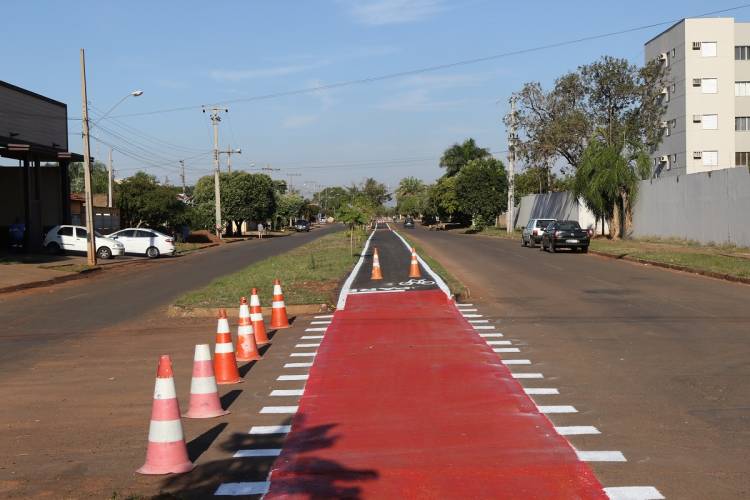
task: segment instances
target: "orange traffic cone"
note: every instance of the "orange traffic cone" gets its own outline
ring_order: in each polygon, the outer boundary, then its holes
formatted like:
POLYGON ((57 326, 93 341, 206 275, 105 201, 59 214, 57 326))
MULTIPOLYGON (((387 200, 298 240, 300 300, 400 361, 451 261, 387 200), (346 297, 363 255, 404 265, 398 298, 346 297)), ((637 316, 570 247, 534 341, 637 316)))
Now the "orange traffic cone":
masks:
POLYGON ((212 418, 228 414, 230 412, 223 410, 221 405, 218 393, 218 389, 213 369, 210 350, 210 346, 206 344, 195 345, 194 363, 191 383, 189 409, 183 416, 190 418, 212 418))
POLYGON ((373 260, 371 276, 371 280, 382 280, 383 278, 379 262, 378 249, 374 248, 373 260))
POLYGON ((257 294, 257 289, 253 288, 251 292, 250 307, 250 315, 256 343, 259 346, 265 345, 269 343, 264 322, 259 298, 257 294))
POLYGON ((231 334, 225 309, 220 309, 219 314, 216 337, 214 364, 214 369, 216 380, 218 384, 233 384, 243 382, 239 374, 233 347, 231 334))
POLYGON ((279 280, 277 278, 274 283, 271 322, 271 327, 275 329, 281 329, 290 327, 288 320, 283 294, 279 280))
POLYGON ((181 424, 179 406, 176 394, 170 357, 166 355, 161 355, 159 361, 155 385, 153 405, 149 432, 147 453, 145 464, 136 471, 142 474, 162 474, 187 472, 195 468, 188 456, 181 424))
POLYGON ((421 278, 421 274, 418 261, 416 252, 414 248, 412 248, 411 253, 411 262, 410 267, 409 278, 421 278))
POLYGON ((246 298, 242 296, 240 304, 239 314, 238 335, 236 351, 236 361, 252 361, 261 359, 256 342, 250 316, 250 314, 246 298))

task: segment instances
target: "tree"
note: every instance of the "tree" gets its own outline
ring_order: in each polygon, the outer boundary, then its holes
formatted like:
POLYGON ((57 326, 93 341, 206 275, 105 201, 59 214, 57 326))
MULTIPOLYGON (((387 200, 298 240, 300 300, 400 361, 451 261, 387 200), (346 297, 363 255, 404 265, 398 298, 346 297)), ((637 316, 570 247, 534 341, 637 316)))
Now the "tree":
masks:
POLYGON ((350 234, 350 254, 353 255, 354 241, 354 227, 361 225, 366 224, 369 219, 366 207, 354 203, 350 203, 340 208, 338 218, 349 226, 350 234))
POLYGON ((333 187, 327 187, 314 194, 313 201, 322 207, 323 212, 327 215, 330 214, 336 214, 342 206, 350 200, 349 194, 345 188, 337 186, 333 187))
POLYGON ((459 209, 471 217, 473 227, 480 228, 488 221, 493 220, 497 214, 507 209, 507 197, 508 181, 506 171, 502 161, 492 158, 470 160, 456 177, 455 191, 459 209))
POLYGON ((423 212, 426 201, 426 196, 427 192, 426 187, 422 181, 415 177, 406 177, 401 180, 396 191, 397 204, 396 205, 396 212, 403 215, 418 216, 423 212))
MULTIPOLYGON (((98 194, 108 192, 108 170, 106 165, 98 161, 94 161, 91 165, 91 171, 92 193, 98 194)), ((84 165, 80 162, 74 162, 69 165, 68 170, 70 185, 70 193, 82 193, 85 191, 84 172, 84 165)))
POLYGON ((566 189, 569 177, 559 177, 554 173, 543 167, 528 166, 521 172, 515 175, 514 180, 514 191, 515 203, 518 204, 523 197, 530 194, 538 194, 557 191, 562 191, 566 189))
POLYGON ((177 199, 177 188, 160 185, 154 176, 139 171, 131 177, 124 179, 117 187, 117 205, 120 210, 121 225, 138 227, 145 225, 153 228, 164 227, 172 228, 184 223, 186 219, 186 205, 177 199))
POLYGON ((387 188, 384 184, 379 182, 372 178, 366 178, 359 189, 360 197, 364 198, 371 207, 376 208, 383 206, 385 202, 391 200, 391 196, 388 192, 387 188))
POLYGON ((279 218, 286 222, 284 225, 291 225, 293 220, 299 217, 303 208, 304 208, 306 203, 303 197, 296 194, 286 194, 278 197, 275 218, 279 218))
POLYGON ((434 186, 430 188, 426 205, 429 212, 442 220, 452 219, 454 215, 459 213, 459 203, 456 194, 456 177, 450 177, 444 176, 438 180, 434 186))
POLYGON ((450 177, 457 175, 463 166, 464 166, 471 160, 491 157, 490 151, 485 148, 479 148, 473 138, 469 138, 461 144, 456 143, 449 148, 445 150, 440 160, 440 167, 445 168, 446 170, 445 176, 450 177))

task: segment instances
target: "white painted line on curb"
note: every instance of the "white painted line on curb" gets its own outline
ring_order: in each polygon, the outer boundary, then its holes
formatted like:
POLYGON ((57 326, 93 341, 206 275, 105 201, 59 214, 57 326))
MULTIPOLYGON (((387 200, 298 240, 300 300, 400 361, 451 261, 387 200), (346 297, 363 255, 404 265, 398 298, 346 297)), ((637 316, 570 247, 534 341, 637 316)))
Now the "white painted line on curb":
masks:
POLYGON ((538 411, 545 414, 575 413, 578 412, 576 408, 572 406, 568 405, 550 405, 548 406, 537 406, 538 411))
POLYGON ((269 489, 270 483, 269 481, 262 481, 260 482, 247 482, 223 483, 218 487, 214 494, 216 496, 230 496, 253 495, 258 495, 267 493, 269 489))
POLYGON ((495 326, 491 325, 472 325, 475 330, 494 330, 495 328, 495 326))
POLYGON ((512 341, 504 340, 490 340, 485 342, 489 345, 512 345, 512 341))
POLYGON ((483 319, 479 320, 469 320, 469 323, 475 324, 478 323, 489 323, 489 320, 487 319, 483 319))
POLYGON ((302 344, 297 344, 296 343, 295 348, 302 348, 319 347, 320 345, 320 343, 306 343, 302 344))
POLYGON ((497 353, 519 353, 521 349, 513 347, 512 347, 510 348, 493 348, 493 351, 497 353))
POLYGON ((241 458, 264 457, 272 457, 277 456, 281 453, 281 449, 246 449, 242 450, 238 450, 233 456, 235 458, 241 458))
POLYGON ((304 375, 300 374, 301 375, 281 375, 275 380, 280 381, 289 381, 306 380, 308 379, 308 375, 304 375))
POLYGON ((591 426, 555 426, 555 430, 561 435, 565 436, 572 435, 596 435, 601 434, 599 430, 595 427, 591 426))
POLYGON ((331 321, 311 321, 310 324, 313 325, 330 325, 331 323, 331 321))
POLYGON ((604 490, 610 500, 664 500, 665 498, 656 488, 649 486, 632 486, 628 487, 605 487, 604 490))
POLYGON ((308 332, 324 332, 328 329, 327 328, 321 327, 318 327, 314 328, 306 328, 305 331, 308 332))
POLYGON ((290 357, 313 357, 317 354, 315 353, 306 352, 304 353, 292 353, 291 352, 290 357))
POLYGON ((580 460, 588 462, 625 462, 627 461, 623 454, 619 451, 584 451, 576 450, 577 455, 580 460))
POLYGON ((313 317, 316 319, 324 319, 333 318, 333 315, 317 315, 313 317))
POLYGON ((559 394, 558 389, 554 388, 524 388, 524 392, 529 395, 555 395, 559 394))
POLYGON ((322 339, 325 337, 322 335, 310 335, 306 336, 302 336, 301 339, 302 340, 309 340, 322 339))
POLYGON ((480 337, 487 338, 494 338, 501 337, 505 336, 501 333, 486 333, 482 334, 479 334, 480 337))
POLYGON ((527 359, 505 359, 500 361, 506 365, 530 365, 531 361, 527 359))
POLYGON ((265 414, 293 414, 297 412, 299 406, 270 406, 264 407, 258 413, 265 414))
POLYGON ((284 363, 284 368, 307 368, 312 367, 313 363, 286 363, 285 365, 284 363))
POLYGON ((285 434, 289 433, 291 429, 291 425, 277 425, 275 426, 252 426, 248 434, 255 435, 285 434))
POLYGON ((513 373, 511 374, 514 379, 539 379, 544 378, 542 373, 513 373))
POLYGON ((269 396, 302 396, 304 392, 304 389, 292 389, 290 390, 274 390, 273 389, 269 396))
POLYGON ((340 292, 337 303, 337 310, 344 310, 346 302, 347 296, 350 292, 351 286, 363 263, 368 249, 370 245, 370 242, 376 231, 372 231, 366 241, 363 249, 361 252, 360 257, 356 264, 344 283, 340 292))

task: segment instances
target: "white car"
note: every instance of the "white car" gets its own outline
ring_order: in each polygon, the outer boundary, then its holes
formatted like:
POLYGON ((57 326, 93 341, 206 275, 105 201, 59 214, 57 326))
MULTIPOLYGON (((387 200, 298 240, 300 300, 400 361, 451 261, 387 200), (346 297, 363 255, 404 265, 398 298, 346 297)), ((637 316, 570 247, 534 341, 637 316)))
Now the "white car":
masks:
POLYGON ((146 255, 150 258, 156 258, 162 255, 172 255, 176 252, 173 238, 155 230, 144 228, 127 228, 107 235, 107 237, 116 240, 124 245, 126 253, 146 255))
MULTIPOLYGON (((85 227, 69 225, 59 225, 54 227, 46 234, 43 245, 47 250, 53 253, 59 253, 67 251, 82 252, 87 252, 87 231, 85 227)), ((101 259, 108 259, 125 254, 125 246, 121 243, 95 232, 95 240, 97 257, 101 259)))

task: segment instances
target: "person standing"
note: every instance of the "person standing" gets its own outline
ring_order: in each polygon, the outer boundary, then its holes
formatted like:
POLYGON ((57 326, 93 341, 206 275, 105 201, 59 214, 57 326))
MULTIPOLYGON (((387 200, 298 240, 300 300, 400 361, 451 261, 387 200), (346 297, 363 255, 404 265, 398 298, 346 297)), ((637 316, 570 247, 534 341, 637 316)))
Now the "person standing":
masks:
POLYGON ((257 226, 258 236, 259 239, 262 239, 263 237, 264 228, 263 224, 259 222, 257 226))

